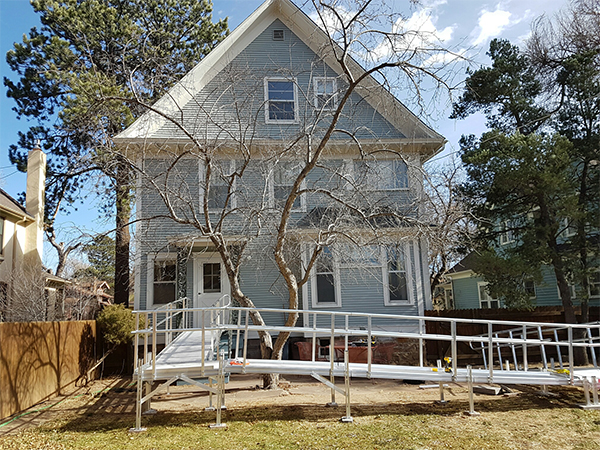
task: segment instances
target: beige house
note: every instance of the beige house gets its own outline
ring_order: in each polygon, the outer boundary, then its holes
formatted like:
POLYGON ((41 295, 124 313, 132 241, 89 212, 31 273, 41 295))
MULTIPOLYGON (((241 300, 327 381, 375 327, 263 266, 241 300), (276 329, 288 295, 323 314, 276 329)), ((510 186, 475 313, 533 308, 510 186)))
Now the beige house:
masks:
POLYGON ((62 278, 43 272, 42 261, 43 252, 44 198, 46 171, 46 156, 37 144, 28 154, 26 197, 26 207, 24 208, 12 197, 0 189, 0 320, 51 320, 55 319, 56 302, 63 289, 65 282, 62 278), (25 305, 18 299, 35 299, 37 296, 38 300, 25 305))

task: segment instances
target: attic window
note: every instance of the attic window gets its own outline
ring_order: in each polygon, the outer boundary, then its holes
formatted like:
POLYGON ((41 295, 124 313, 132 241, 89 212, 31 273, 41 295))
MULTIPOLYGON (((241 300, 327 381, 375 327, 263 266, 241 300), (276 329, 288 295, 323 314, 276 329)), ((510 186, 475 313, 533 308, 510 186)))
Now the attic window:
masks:
POLYGON ((280 29, 277 29, 273 30, 273 40, 276 41, 283 41, 284 39, 284 30, 280 29))

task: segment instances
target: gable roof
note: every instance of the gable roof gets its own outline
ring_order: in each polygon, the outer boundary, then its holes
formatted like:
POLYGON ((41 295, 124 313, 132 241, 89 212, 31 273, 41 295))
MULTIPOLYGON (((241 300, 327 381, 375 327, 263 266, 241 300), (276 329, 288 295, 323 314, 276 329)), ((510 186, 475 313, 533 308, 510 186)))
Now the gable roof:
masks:
POLYGON ((19 221, 24 220, 27 222, 34 222, 34 217, 28 213, 25 208, 12 197, 4 191, 5 190, 0 189, 0 215, 6 215, 10 217, 19 221))
MULTIPOLYGON (((177 112, 181 112, 194 97, 198 93, 275 20, 279 19, 316 54, 323 56, 324 62, 340 75, 344 73, 331 52, 323 55, 323 50, 330 42, 326 33, 307 15, 290 0, 267 0, 257 9, 198 64, 153 105, 153 111, 146 112, 129 127, 114 138, 114 142, 122 145, 152 142, 154 133, 167 121, 163 115, 169 116, 177 112)), ((406 137, 401 142, 424 145, 426 158, 433 156, 441 149, 446 141, 442 136, 430 128, 371 76, 367 76, 355 90, 368 103, 406 137)), ((366 71, 351 57, 348 61, 349 68, 355 77, 362 75, 366 71)))
POLYGON ((446 274, 450 275, 470 271, 475 273, 478 266, 478 255, 476 252, 472 252, 467 255, 459 262, 452 267, 446 274))

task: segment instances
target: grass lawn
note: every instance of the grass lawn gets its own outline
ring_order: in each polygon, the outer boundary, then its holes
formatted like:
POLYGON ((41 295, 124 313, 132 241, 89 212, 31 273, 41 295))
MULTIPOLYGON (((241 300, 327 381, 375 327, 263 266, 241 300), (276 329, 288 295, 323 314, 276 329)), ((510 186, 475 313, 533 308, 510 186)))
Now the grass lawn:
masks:
MULTIPOLYGON (((552 388, 557 397, 539 397, 535 388, 526 388, 514 396, 497 398, 478 396, 475 409, 482 414, 478 417, 468 417, 462 413, 469 408, 465 389, 459 390, 447 405, 437 405, 430 399, 418 398, 414 401, 352 405, 353 424, 340 423, 339 418, 345 413, 344 408, 326 408, 320 405, 304 403, 301 395, 293 398, 295 404, 279 405, 276 398, 264 403, 237 404, 223 413, 223 422, 227 423, 227 429, 213 430, 207 426, 215 421, 215 413, 196 410, 167 410, 143 418, 143 425, 149 429, 144 433, 132 434, 127 431, 135 422, 131 410, 120 412, 106 407, 120 400, 133 401, 133 393, 108 391, 89 399, 84 408, 64 402, 64 413, 43 425, 19 433, 0 437, 0 449, 178 449, 444 449, 600 449, 600 411, 587 411, 573 407, 584 398, 578 388, 552 388)), ((417 397, 436 394, 416 392, 417 397)))

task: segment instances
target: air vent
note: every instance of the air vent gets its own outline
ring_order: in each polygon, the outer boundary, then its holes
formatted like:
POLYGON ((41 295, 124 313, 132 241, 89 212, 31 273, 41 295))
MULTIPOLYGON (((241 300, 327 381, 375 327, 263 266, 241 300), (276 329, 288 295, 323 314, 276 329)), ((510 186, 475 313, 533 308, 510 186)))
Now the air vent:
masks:
POLYGON ((276 41, 283 41, 284 39, 284 30, 280 29, 277 29, 273 30, 273 40, 276 41))

